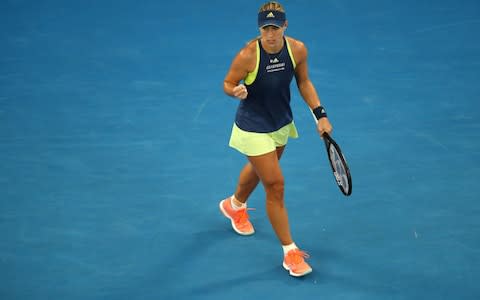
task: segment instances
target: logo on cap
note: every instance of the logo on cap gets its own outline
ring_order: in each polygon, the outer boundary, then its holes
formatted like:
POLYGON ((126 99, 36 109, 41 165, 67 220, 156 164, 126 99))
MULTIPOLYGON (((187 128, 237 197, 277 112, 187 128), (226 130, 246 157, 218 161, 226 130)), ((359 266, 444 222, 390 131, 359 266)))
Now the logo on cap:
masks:
POLYGON ((270 18, 275 18, 275 14, 274 16, 273 12, 271 12, 265 17, 270 18))

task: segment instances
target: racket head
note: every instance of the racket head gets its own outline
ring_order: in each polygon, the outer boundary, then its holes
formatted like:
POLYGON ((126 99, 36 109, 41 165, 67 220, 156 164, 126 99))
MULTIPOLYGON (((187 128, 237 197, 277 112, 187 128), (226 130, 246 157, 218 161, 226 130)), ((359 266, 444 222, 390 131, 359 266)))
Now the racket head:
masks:
POLYGON ((348 165, 344 156, 339 146, 334 140, 328 133, 323 133, 323 139, 325 144, 328 157, 329 161, 335 180, 341 191, 345 196, 351 195, 352 191, 352 181, 350 171, 348 165))

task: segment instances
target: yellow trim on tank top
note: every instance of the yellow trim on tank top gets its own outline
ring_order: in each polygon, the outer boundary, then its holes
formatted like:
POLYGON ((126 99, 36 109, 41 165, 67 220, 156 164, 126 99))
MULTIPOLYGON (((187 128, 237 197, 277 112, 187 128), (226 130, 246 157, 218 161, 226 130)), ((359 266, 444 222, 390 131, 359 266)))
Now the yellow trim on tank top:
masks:
POLYGON ((293 65, 294 70, 296 67, 296 63, 293 55, 293 51, 291 49, 290 45, 288 41, 288 39, 286 36, 285 40, 287 45, 287 49, 291 60, 293 65))
POLYGON ((255 80, 258 72, 260 60, 260 51, 259 40, 257 40, 256 47, 256 66, 253 72, 248 73, 246 79, 245 77, 244 83, 247 85, 251 85, 255 80))
MULTIPOLYGON (((251 85, 255 80, 258 73, 259 66, 260 60, 260 51, 259 40, 257 40, 256 47, 256 65, 254 71, 248 73, 244 81, 245 85, 251 85)), ((290 58, 294 69, 296 68, 296 63, 287 37, 285 37, 287 48, 289 55, 290 58)))

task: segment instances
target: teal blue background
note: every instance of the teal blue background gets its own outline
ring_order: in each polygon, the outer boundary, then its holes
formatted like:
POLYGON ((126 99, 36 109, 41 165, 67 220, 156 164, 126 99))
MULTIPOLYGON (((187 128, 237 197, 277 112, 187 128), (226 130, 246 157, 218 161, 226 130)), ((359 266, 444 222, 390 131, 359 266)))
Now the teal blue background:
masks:
POLYGON ((473 0, 403 1, 377 0, 285 1, 289 23, 287 34, 304 41, 309 50, 309 72, 334 127, 334 137, 343 148, 353 175, 353 195, 346 199, 336 187, 311 117, 292 82, 292 107, 301 138, 290 142, 282 159, 292 233, 297 244, 309 253, 314 272, 301 280, 290 277, 281 267, 282 253, 266 216, 262 187, 253 194, 248 206, 257 208, 250 215, 258 233, 247 238, 236 235, 218 210, 218 202, 232 193, 245 158, 227 146, 237 102, 223 93, 222 82, 235 54, 256 34, 256 13, 261 2, 189 1, 46 1, 13 0, 0 2, 0 299, 6 299, 302 299, 479 299, 480 217, 479 193, 480 161, 480 2, 473 0))

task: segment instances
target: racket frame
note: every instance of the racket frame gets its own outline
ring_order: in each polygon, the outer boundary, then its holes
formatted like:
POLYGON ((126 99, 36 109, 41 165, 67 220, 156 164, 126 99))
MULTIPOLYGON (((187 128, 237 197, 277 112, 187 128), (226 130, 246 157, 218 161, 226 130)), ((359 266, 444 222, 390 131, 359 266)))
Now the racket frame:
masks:
POLYGON ((342 193, 346 196, 350 196, 352 192, 352 181, 350 171, 348 165, 344 156, 339 146, 335 141, 328 133, 324 133, 323 138, 327 153, 329 162, 335 179, 342 193), (340 175, 338 174, 336 169, 332 160, 330 148, 332 145, 338 154, 340 160, 343 168, 344 168, 347 181, 348 185, 348 190, 346 190, 341 183, 342 179, 339 179, 340 175))
MULTIPOLYGON (((341 192, 346 196, 350 196, 352 192, 352 181, 351 177, 350 170, 347 163, 342 151, 338 144, 335 141, 329 134, 325 132, 322 136, 325 145, 329 163, 331 167, 333 174, 335 180, 341 192), (341 184, 339 179, 334 165, 331 158, 330 147, 332 144, 339 155, 342 165, 345 170, 346 175, 349 189, 347 192, 341 184)), ((311 108, 310 111, 317 125, 318 121, 311 108)))

